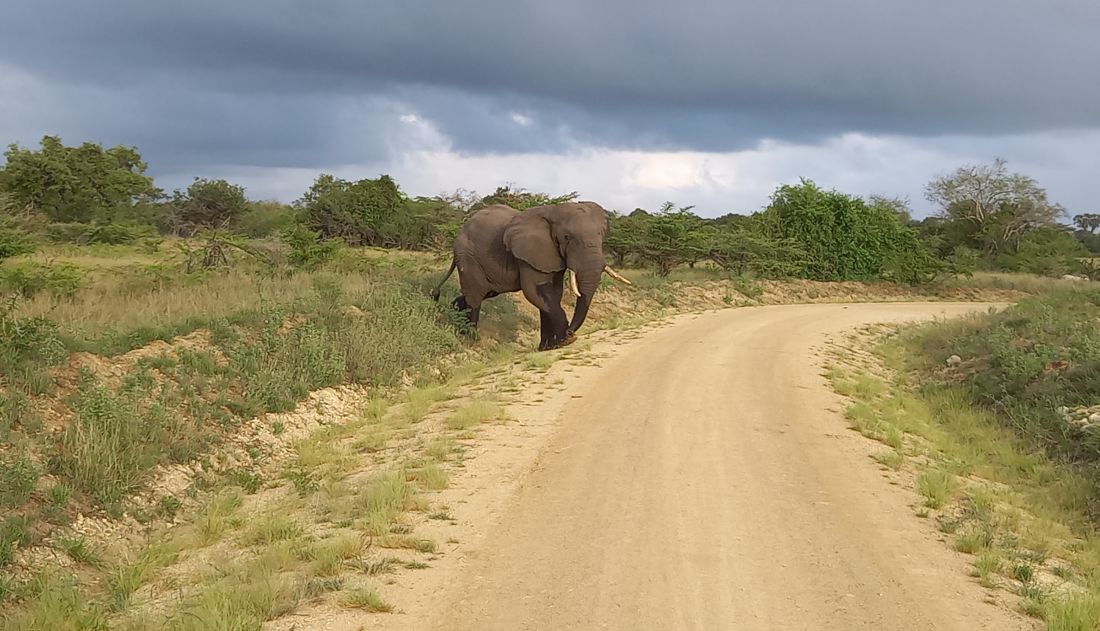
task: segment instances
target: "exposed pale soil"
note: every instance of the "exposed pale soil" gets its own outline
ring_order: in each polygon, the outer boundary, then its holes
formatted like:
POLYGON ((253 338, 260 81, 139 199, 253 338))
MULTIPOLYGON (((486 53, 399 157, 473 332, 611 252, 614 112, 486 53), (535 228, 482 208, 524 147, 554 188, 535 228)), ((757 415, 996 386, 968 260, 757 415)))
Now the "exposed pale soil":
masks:
POLYGON ((1035 623, 994 602, 969 576, 968 560, 939 543, 931 523, 913 518, 915 492, 888 484, 868 457, 877 447, 846 427, 840 398, 824 383, 822 353, 827 337, 871 323, 905 321, 963 314, 983 307, 971 304, 803 305, 734 310, 675 317, 671 324, 595 341, 588 352, 555 364, 507 409, 518 422, 484 428, 448 488, 436 496, 457 522, 436 524, 433 536, 450 542, 428 570, 397 574, 383 590, 395 614, 366 614, 324 606, 304 609, 269 626, 280 629, 682 629, 1031 629, 1035 623))

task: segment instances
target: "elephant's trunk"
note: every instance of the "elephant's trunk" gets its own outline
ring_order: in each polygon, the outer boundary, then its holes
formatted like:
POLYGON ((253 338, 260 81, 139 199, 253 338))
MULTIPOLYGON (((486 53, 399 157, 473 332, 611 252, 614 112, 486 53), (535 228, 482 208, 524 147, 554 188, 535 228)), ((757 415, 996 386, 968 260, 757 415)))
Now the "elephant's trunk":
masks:
POLYGON ((579 294, 577 298, 573 317, 569 326, 569 331, 576 332, 585 321, 593 297, 600 283, 605 266, 601 248, 592 248, 591 251, 585 253, 584 261, 572 268, 576 274, 577 290, 579 294))

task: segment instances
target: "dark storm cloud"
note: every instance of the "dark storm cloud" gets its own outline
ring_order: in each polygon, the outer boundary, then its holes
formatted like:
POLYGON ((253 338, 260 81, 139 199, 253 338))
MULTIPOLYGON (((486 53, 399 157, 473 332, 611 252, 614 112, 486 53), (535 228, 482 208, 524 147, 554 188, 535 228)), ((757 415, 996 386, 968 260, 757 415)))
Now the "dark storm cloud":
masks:
MULTIPOLYGON (((834 1, 791 0, 664 2, 647 0, 507 2, 398 0, 317 2, 298 0, 187 2, 40 0, 6 7, 0 26, 0 65, 33 77, 37 91, 27 96, 51 105, 25 122, 8 120, 0 131, 26 135, 64 128, 81 135, 132 143, 176 165, 198 160, 267 165, 301 165, 376 159, 392 149, 390 135, 402 111, 421 114, 454 142, 454 150, 475 152, 554 151, 580 144, 643 148, 725 150, 745 147, 764 137, 807 142, 846 131, 924 135, 993 134, 1100 125, 1100 6, 1090 0, 834 1)), ((0 105, 18 96, 0 94, 0 105)))

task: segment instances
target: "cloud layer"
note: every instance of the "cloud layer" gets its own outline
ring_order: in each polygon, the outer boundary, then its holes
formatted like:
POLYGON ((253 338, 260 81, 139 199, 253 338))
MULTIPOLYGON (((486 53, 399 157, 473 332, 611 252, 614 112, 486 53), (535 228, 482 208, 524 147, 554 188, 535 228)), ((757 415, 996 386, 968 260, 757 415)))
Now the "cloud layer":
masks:
POLYGON ((42 134, 138 145, 158 173, 175 181, 187 174, 251 174, 253 194, 295 197, 281 175, 337 169, 361 177, 391 171, 414 193, 432 194, 459 184, 471 189, 511 181, 533 188, 580 189, 587 196, 627 206, 649 203, 660 191, 713 213, 759 206, 775 183, 806 174, 834 186, 914 195, 931 174, 958 166, 954 161, 1008 157, 1015 168, 1029 168, 1066 205, 1088 204, 1075 178, 1096 164, 1100 123, 1100 5, 1082 0, 974 0, 968 3, 780 0, 675 2, 647 0, 529 2, 472 0, 455 3, 378 0, 153 3, 137 1, 40 0, 7 8, 0 24, 0 140, 33 144, 42 134))

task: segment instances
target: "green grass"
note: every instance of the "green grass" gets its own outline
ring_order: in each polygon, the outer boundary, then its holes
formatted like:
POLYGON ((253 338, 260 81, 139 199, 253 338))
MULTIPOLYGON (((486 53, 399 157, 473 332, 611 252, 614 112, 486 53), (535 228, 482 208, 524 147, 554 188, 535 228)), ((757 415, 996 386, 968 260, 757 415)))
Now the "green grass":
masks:
MULTIPOLYGON (((1062 406, 1070 407, 1094 405, 1100 396, 1100 327, 1095 326, 1100 314, 1100 289, 1078 289, 1056 291, 1022 301, 1017 305, 993 315, 982 315, 916 329, 903 339, 904 347, 914 359, 910 368, 921 372, 927 383, 975 405, 992 410, 1025 443, 1071 462, 1085 461, 1100 464, 1100 449, 1067 430, 1065 422, 1055 410, 1062 406), (952 370, 940 371, 947 357, 955 353, 964 359, 964 365, 952 370)), ((1091 510, 1100 515, 1100 506, 1091 510)))
POLYGON ((66 552, 70 558, 77 562, 95 567, 99 567, 103 565, 102 555, 91 546, 84 537, 63 537, 58 544, 60 548, 66 552))
POLYGON ((405 425, 419 422, 424 418, 436 403, 446 400, 453 394, 450 388, 446 386, 437 384, 410 390, 405 396, 403 406, 397 420, 405 425))
POLYGON ((465 430, 485 422, 500 420, 505 416, 499 405, 486 401, 474 401, 455 411, 447 420, 447 427, 453 430, 465 430))
POLYGON ((918 476, 917 481, 918 492, 924 497, 926 506, 933 509, 939 509, 949 500, 954 487, 954 476, 949 472, 935 469, 921 472, 918 476))
POLYGON ((1001 569, 1003 561, 999 552, 987 550, 981 553, 975 561, 975 573, 981 585, 987 588, 993 588, 997 586, 997 574, 1001 569))
POLYGON ((0 508, 16 508, 21 506, 28 500, 35 489, 42 472, 25 456, 20 456, 9 460, 7 454, 0 454, 0 508))
POLYGON ((392 404, 387 399, 379 398, 371 398, 363 409, 363 416, 366 421, 373 423, 380 422, 385 416, 392 404))
POLYGON ((248 526, 242 540, 247 545, 253 546, 268 545, 278 542, 294 539, 300 536, 303 531, 302 526, 292 518, 276 512, 277 513, 267 513, 257 517, 250 518, 248 526))
POLYGON ((349 591, 345 594, 341 601, 346 607, 359 609, 374 613, 387 613, 392 611, 392 606, 383 600, 376 590, 371 587, 361 587, 349 591))
POLYGON ((206 583, 200 593, 184 602, 178 613, 170 618, 168 628, 172 631, 190 631, 252 629, 260 629, 265 622, 276 619, 294 611, 306 595, 307 584, 302 578, 278 571, 277 557, 262 557, 254 561, 233 565, 214 574, 211 581, 206 583))
POLYGON ((899 451, 895 449, 888 451, 880 452, 875 455, 874 459, 881 464, 893 470, 900 470, 904 464, 905 460, 905 456, 899 451))
POLYGON ((235 528, 242 522, 237 513, 243 502, 240 494, 232 490, 228 490, 212 498, 197 516, 194 523, 197 541, 198 545, 209 545, 219 540, 226 532, 235 528))
POLYGON ((31 518, 25 515, 6 515, 0 523, 0 569, 14 562, 15 548, 24 547, 30 543, 32 534, 31 530, 32 522, 31 518))
POLYGON ((434 438, 426 443, 423 448, 425 453, 431 458, 441 462, 446 460, 452 454, 459 450, 457 443, 453 439, 447 438, 434 438))
POLYGON ((314 543, 308 549, 307 558, 313 562, 313 573, 318 576, 334 576, 340 573, 347 562, 360 557, 367 550, 368 542, 360 533, 344 533, 314 543))
POLYGON ((0 608, 0 627, 8 631, 39 631, 50 629, 69 631, 98 631, 109 628, 107 611, 92 603, 72 578, 42 572, 35 578, 33 588, 34 596, 18 608, 0 608))
POLYGON ((350 497, 337 497, 332 500, 332 510, 335 516, 346 516, 354 520, 363 531, 378 536, 386 535, 400 514, 416 506, 415 489, 407 480, 403 472, 393 471, 376 475, 350 488, 350 497))
POLYGON ((1059 599, 1052 599, 1044 603, 1041 610, 1047 623, 1047 631, 1094 631, 1100 621, 1100 596, 1095 592, 1084 594, 1072 595, 1059 599))
POLYGON ((528 356, 524 364, 525 368, 541 371, 546 371, 556 362, 559 357, 558 353, 548 352, 542 352, 528 356))
POLYGON ((116 611, 123 609, 129 602, 132 595, 154 576, 156 571, 176 560, 179 551, 174 544, 166 542, 157 542, 147 546, 135 559, 124 559, 109 572, 107 584, 111 608, 116 611))
POLYGON ((427 490, 439 490, 447 488, 449 481, 449 475, 444 469, 434 462, 430 462, 409 470, 409 476, 423 488, 427 490))

